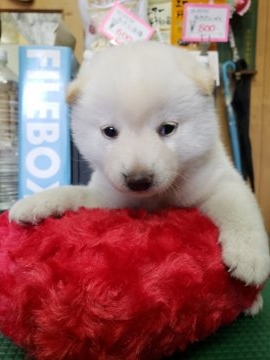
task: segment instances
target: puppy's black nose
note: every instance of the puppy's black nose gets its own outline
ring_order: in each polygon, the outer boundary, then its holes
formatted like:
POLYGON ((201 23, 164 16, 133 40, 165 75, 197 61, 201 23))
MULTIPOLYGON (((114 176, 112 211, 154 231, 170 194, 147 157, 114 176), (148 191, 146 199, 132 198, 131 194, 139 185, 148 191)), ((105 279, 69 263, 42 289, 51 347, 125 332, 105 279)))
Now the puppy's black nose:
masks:
POLYGON ((145 191, 149 189, 152 186, 153 182, 153 174, 147 172, 143 172, 141 173, 133 173, 126 175, 124 174, 125 181, 128 188, 133 191, 145 191))

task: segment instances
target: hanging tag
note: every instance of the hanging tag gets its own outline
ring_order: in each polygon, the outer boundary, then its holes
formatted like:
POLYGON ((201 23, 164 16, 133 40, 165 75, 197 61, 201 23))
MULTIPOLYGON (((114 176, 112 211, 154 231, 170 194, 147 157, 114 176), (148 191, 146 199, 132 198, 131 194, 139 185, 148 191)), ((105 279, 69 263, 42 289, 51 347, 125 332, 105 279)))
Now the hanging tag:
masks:
POLYGON ((112 41, 112 43, 118 45, 129 42, 133 41, 142 40, 149 40, 155 31, 149 24, 137 16, 132 12, 128 9, 119 3, 115 3, 111 9, 107 14, 99 27, 99 31, 112 41))
POLYGON ((187 42, 227 42, 228 40, 229 25, 230 13, 230 5, 228 4, 217 5, 209 4, 185 4, 184 8, 183 29, 183 40, 187 42))

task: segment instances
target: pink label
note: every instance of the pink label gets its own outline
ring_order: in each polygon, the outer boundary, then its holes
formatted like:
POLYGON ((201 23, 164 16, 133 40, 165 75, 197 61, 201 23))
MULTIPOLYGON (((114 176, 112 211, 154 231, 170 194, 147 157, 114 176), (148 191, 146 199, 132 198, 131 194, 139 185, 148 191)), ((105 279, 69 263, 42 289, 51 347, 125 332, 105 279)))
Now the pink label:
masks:
POLYGON ((185 4, 184 9, 182 40, 189 42, 227 42, 228 40, 229 27, 230 11, 231 8, 229 4, 218 4, 214 5, 210 4, 185 4))
POLYGON ((118 45, 132 41, 143 40, 149 40, 155 31, 149 24, 137 16, 131 11, 119 3, 115 3, 106 15, 100 25, 99 30, 102 33, 108 38, 115 44, 118 45))

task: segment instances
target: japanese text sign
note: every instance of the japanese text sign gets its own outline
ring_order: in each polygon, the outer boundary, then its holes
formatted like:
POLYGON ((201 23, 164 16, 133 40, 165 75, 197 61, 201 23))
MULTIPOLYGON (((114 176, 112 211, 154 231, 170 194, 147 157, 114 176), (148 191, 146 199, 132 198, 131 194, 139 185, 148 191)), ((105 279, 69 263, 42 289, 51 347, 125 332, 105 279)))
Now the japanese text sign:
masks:
POLYGON ((128 9, 119 3, 115 3, 111 10, 107 14, 101 24, 99 30, 102 33, 111 40, 114 44, 118 45, 129 42, 133 41, 142 40, 146 40, 150 39, 153 34, 155 30, 145 21, 138 17, 128 9))
POLYGON ((183 30, 183 40, 187 42, 227 42, 228 40, 229 27, 230 9, 230 4, 211 5, 213 4, 185 4, 184 7, 183 30))

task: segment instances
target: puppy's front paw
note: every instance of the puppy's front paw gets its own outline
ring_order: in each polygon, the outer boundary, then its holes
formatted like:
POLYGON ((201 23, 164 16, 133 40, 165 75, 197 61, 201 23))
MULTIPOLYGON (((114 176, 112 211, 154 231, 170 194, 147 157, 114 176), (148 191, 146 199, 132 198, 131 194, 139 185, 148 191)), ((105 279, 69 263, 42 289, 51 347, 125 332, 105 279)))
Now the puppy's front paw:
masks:
POLYGON ((268 277, 270 273, 270 260, 267 236, 263 233, 249 233, 236 231, 234 234, 230 234, 229 238, 225 234, 221 234, 222 254, 223 260, 229 269, 231 275, 250 285, 261 285, 268 277))
POLYGON ((14 204, 11 208, 9 212, 9 220, 14 221, 21 224, 36 224, 40 222, 44 219, 56 213, 46 204, 39 203, 34 197, 30 197, 25 199, 20 200, 14 204))
POLYGON ((250 316, 254 316, 256 315, 262 310, 263 306, 263 299, 261 294, 258 294, 255 300, 252 305, 249 309, 245 310, 245 315, 250 316))
POLYGON ((9 220, 14 221, 21 224, 36 224, 40 222, 44 219, 50 216, 59 216, 63 214, 66 209, 64 205, 63 200, 61 201, 56 197, 52 197, 45 192, 44 193, 40 193, 18 201, 13 205, 9 211, 9 220))

